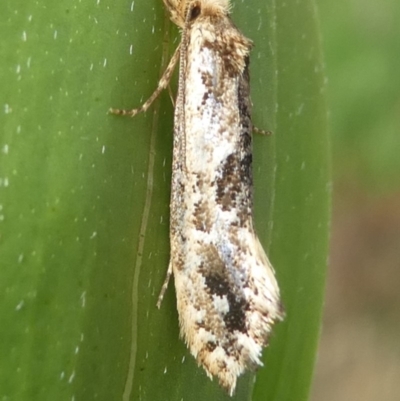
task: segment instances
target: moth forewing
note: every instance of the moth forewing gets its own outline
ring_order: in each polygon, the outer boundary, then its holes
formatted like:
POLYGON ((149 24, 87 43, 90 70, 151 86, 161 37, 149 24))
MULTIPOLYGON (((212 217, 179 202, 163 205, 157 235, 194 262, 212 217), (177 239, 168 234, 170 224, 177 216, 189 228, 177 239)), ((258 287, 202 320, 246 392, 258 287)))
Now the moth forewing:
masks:
POLYGON ((228 1, 175 1, 177 8, 170 10, 174 20, 185 21, 182 35, 178 98, 174 124, 174 146, 171 209, 171 266, 174 274, 181 333, 191 352, 210 377, 216 376, 221 384, 232 395, 235 389, 237 377, 247 370, 261 365, 261 353, 268 340, 274 322, 283 318, 278 286, 272 268, 253 228, 252 163, 252 132, 248 64, 252 43, 233 24, 228 14, 229 5, 228 1), (186 15, 178 13, 184 8, 186 15))

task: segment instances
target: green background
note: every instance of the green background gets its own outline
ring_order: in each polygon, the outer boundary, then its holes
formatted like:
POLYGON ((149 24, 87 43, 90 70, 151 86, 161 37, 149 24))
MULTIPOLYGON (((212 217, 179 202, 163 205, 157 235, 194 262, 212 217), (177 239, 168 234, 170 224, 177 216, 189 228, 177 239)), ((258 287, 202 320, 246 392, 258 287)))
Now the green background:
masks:
MULTIPOLYGON (((128 2, 102 1, 72 1, 66 4, 41 1, 28 3, 21 1, 6 1, 1 18, 0 121, 0 255, 1 265, 0 298, 0 399, 5 400, 189 400, 230 399, 197 365, 179 338, 173 284, 168 290, 160 311, 155 306, 169 260, 168 225, 173 108, 166 92, 148 113, 132 119, 106 115, 109 107, 136 107, 151 94, 177 43, 178 31, 168 20, 160 0, 128 2)), ((319 331, 326 266, 330 187, 324 76, 317 16, 314 1, 264 2, 253 1, 235 2, 232 19, 256 43, 251 57, 253 117, 256 126, 273 130, 273 137, 256 137, 254 157, 255 187, 255 225, 277 271, 288 319, 275 329, 269 349, 264 353, 265 367, 260 370, 254 385, 254 375, 247 374, 239 382, 234 400, 307 400, 319 331)))

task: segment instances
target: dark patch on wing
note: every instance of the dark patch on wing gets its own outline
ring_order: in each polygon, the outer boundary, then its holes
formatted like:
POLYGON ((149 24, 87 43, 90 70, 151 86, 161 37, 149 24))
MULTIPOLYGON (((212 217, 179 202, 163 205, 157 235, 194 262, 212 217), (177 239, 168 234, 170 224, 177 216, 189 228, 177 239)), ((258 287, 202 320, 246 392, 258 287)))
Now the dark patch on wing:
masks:
POLYGON ((209 290, 211 294, 214 294, 218 296, 222 297, 230 293, 230 287, 228 281, 218 274, 213 274, 212 270, 205 278, 205 283, 209 290))
POLYGON ((206 348, 208 352, 213 352, 217 346, 218 345, 214 342, 210 341, 206 343, 206 348))
POLYGON ((241 294, 233 289, 237 287, 230 279, 225 265, 219 256, 217 249, 211 245, 208 250, 206 259, 202 265, 201 272, 205 279, 205 284, 210 295, 210 296, 215 295, 219 297, 226 297, 229 305, 229 310, 222 318, 225 324, 227 330, 231 332, 235 331, 246 332, 246 312, 249 308, 248 303, 241 294))
POLYGON ((226 326, 229 331, 233 331, 237 330, 241 332, 247 332, 246 323, 246 312, 248 309, 248 305, 247 301, 243 298, 238 298, 234 293, 228 293, 227 297, 229 305, 229 312, 225 315, 224 319, 226 326))
POLYGON ((206 232, 210 231, 212 224, 212 219, 210 213, 209 206, 206 200, 201 200, 194 204, 194 210, 193 214, 191 218, 193 223, 197 230, 206 232))
MULTIPOLYGON (((191 218, 192 222, 196 228, 196 229, 200 231, 209 232, 213 223, 212 218, 212 214, 210 211, 210 207, 208 199, 206 197, 202 197, 200 200, 193 204, 194 209, 191 218)), ((205 180, 201 174, 197 174, 195 178, 195 182, 193 185, 192 189, 194 193, 204 193, 205 180)))
POLYGON ((227 330, 231 332, 236 331, 245 332, 247 331, 246 324, 246 312, 249 306, 246 300, 234 293, 227 279, 217 274, 211 273, 205 277, 205 283, 210 293, 217 296, 222 297, 226 296, 229 306, 229 310, 223 317, 227 330))
POLYGON ((252 133, 251 110, 249 65, 249 59, 247 56, 245 68, 242 75, 239 80, 238 91, 238 100, 240 119, 240 177, 244 185, 250 208, 252 204, 252 180, 253 182, 252 173, 252 133))
POLYGON ((239 160, 237 154, 231 154, 223 161, 218 169, 219 176, 216 180, 216 202, 222 206, 222 210, 230 210, 236 206, 236 200, 238 195, 241 191, 241 186, 238 165, 239 160))

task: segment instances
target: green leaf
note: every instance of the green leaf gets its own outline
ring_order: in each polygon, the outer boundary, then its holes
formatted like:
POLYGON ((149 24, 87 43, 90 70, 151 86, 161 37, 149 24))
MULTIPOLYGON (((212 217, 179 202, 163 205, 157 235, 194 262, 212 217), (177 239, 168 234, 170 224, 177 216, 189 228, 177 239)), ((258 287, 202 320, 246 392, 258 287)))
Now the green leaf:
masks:
POLYGON ((149 112, 131 119, 107 115, 108 107, 135 107, 151 94, 179 36, 165 14, 161 0, 129 2, 99 1, 59 3, 6 0, 1 16, 0 121, 0 322, 0 399, 5 400, 181 400, 306 400, 310 384, 321 315, 327 248, 330 194, 324 86, 317 19, 313 2, 236 1, 232 19, 255 43, 251 63, 255 125, 273 130, 273 137, 255 137, 255 224, 276 269, 287 314, 286 320, 277 326, 265 357, 265 367, 259 370, 253 394, 253 374, 241 377, 235 397, 231 398, 198 367, 180 339, 172 282, 159 311, 155 306, 167 267, 169 256, 168 233, 173 111, 168 92, 164 93, 149 112))

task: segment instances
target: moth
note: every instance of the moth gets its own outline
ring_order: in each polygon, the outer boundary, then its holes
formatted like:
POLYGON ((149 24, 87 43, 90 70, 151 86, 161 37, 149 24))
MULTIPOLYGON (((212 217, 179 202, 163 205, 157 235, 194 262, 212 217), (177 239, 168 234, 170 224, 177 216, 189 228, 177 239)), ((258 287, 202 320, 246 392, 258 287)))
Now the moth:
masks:
POLYGON ((179 82, 174 117, 173 161, 170 212, 170 236, 171 254, 167 277, 160 294, 159 306, 170 277, 174 276, 181 335, 192 354, 210 377, 216 376, 221 386, 233 395, 238 377, 248 370, 253 370, 262 364, 261 359, 262 349, 267 346, 273 324, 284 317, 278 285, 270 262, 260 243, 253 225, 252 133, 251 108, 249 81, 249 55, 253 44, 231 22, 229 0, 163 0, 170 13, 172 21, 181 29, 181 41, 155 92, 140 108, 128 111, 111 109, 112 113, 132 116, 148 109, 154 100, 168 85, 175 66, 179 59, 179 82))

